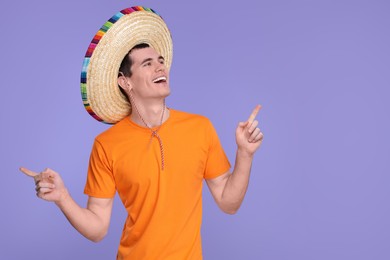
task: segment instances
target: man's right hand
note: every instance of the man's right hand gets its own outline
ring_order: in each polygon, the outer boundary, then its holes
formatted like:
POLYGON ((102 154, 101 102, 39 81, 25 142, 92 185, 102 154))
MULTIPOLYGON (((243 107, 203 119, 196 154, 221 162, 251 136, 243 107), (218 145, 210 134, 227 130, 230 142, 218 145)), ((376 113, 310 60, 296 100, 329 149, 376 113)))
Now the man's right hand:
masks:
POLYGON ((42 173, 37 173, 23 167, 19 170, 35 180, 37 196, 42 199, 49 201, 55 202, 75 229, 84 236, 92 241, 97 242, 101 240, 107 233, 109 227, 112 208, 114 198, 101 198, 89 197, 88 201, 87 208, 80 207, 71 197, 66 188, 59 174, 50 169, 45 169, 42 173))
POLYGON ((36 194, 39 198, 57 203, 63 199, 69 194, 59 174, 52 170, 48 168, 41 172, 42 173, 37 173, 21 166, 20 171, 28 176, 33 178, 35 182, 36 188, 36 194))

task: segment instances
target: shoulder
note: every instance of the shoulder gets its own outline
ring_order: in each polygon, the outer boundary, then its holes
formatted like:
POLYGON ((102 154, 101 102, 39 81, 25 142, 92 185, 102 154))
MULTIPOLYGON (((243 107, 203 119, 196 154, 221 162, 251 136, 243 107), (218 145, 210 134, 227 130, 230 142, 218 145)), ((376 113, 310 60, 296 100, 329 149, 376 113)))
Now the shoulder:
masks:
POLYGON ((172 121, 177 122, 182 122, 200 124, 204 124, 208 125, 211 124, 210 120, 205 116, 198 114, 185 112, 177 110, 171 109, 170 110, 172 118, 172 121))
POLYGON ((111 141, 111 140, 120 138, 127 134, 131 131, 131 125, 127 117, 123 119, 98 135, 96 136, 95 140, 101 143, 105 143, 111 141))
POLYGON ((206 137, 207 138, 212 135, 211 133, 215 131, 213 126, 210 120, 205 116, 198 114, 191 113, 180 111, 175 110, 171 110, 170 121, 167 127, 171 133, 175 133, 176 135, 180 135, 184 134, 193 137, 197 136, 202 138, 206 137))

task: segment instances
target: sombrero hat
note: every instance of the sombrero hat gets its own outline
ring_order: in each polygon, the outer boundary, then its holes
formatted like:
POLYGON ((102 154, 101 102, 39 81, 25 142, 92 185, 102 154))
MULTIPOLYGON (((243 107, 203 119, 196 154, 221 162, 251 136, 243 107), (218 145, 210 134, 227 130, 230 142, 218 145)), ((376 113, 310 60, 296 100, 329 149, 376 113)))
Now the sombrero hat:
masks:
POLYGON ((94 118, 99 121, 110 124, 114 124, 130 114, 131 112, 131 106, 128 100, 120 91, 117 81, 119 68, 122 60, 133 47, 141 43, 146 43, 164 57, 167 68, 171 67, 173 50, 171 34, 161 16, 151 9, 139 6, 129 8, 124 9, 113 16, 101 27, 92 40, 89 46, 84 59, 81 75, 81 89, 83 104, 89 114, 94 118))

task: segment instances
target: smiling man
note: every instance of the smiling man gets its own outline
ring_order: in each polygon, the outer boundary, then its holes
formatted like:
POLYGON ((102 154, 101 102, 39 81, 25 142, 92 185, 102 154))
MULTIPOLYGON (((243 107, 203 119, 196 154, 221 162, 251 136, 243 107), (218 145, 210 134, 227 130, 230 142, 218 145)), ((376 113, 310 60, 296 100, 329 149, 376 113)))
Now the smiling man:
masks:
POLYGON ((124 227, 116 259, 202 259, 201 238, 200 233, 202 213, 202 185, 205 180, 218 206, 226 213, 233 214, 239 209, 247 189, 253 156, 264 138, 255 119, 260 107, 256 107, 247 121, 239 123, 236 132, 237 153, 233 172, 210 120, 202 116, 166 108, 165 99, 170 93, 169 80, 169 70, 172 59, 172 43, 170 34, 163 20, 152 10, 139 7, 133 7, 121 11, 110 19, 95 36, 85 58, 81 81, 83 100, 86 109, 95 119, 114 125, 96 137, 91 154, 86 184, 84 192, 89 196, 86 208, 79 206, 70 196, 59 174, 48 168, 39 174, 22 167, 24 173, 34 178, 38 197, 55 202, 73 226, 85 237, 96 242, 102 240, 109 227, 114 195, 118 194, 128 214, 124 227))

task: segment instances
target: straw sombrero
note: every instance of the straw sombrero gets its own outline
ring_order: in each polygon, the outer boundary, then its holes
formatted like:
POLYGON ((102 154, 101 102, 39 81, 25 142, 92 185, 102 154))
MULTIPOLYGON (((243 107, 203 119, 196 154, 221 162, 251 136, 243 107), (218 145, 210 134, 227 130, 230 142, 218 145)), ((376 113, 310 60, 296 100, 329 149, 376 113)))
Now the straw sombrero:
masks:
POLYGON ((127 99, 121 92, 118 86, 117 81, 118 73, 121 62, 127 53, 136 45, 142 43, 146 43, 153 48, 164 57, 167 68, 170 68, 172 60, 172 40, 171 35, 164 21, 154 10, 140 6, 136 6, 122 10, 110 18, 99 30, 92 40, 89 46, 84 59, 81 75, 81 89, 83 104, 89 114, 97 120, 109 124, 114 124, 130 114, 131 112, 131 106, 127 99))

